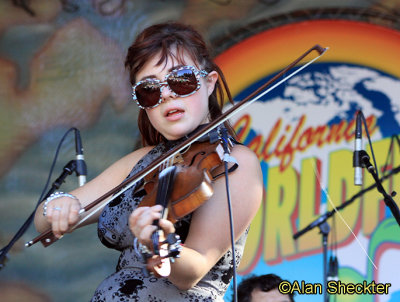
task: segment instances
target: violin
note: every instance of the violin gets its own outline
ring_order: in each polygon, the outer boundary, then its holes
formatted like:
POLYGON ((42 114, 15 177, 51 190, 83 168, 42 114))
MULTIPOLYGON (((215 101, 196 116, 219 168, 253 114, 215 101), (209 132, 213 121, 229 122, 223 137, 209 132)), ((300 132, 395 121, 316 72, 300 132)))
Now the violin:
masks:
MULTIPOLYGON (((173 159, 174 170, 173 179, 173 187, 168 204, 161 204, 168 207, 168 214, 167 219, 174 223, 195 210, 202 204, 211 197, 213 193, 212 182, 216 170, 222 165, 223 149, 220 143, 216 142, 211 144, 207 141, 202 143, 194 143, 186 151, 176 154, 173 159)), ((161 185, 167 186, 159 180, 166 178, 163 174, 160 179, 160 171, 156 170, 144 178, 144 188, 147 193, 139 205, 139 207, 146 206, 151 206, 161 203, 155 202, 157 193, 160 194, 158 189, 161 185)), ((166 190, 161 188, 161 191, 166 190)))
MULTIPOLYGON (((216 173, 219 167, 222 167, 224 150, 219 142, 210 143, 206 141, 201 143, 197 142, 193 143, 188 149, 175 155, 169 162, 164 164, 162 168, 151 173, 144 178, 144 183, 143 187, 147 194, 143 198, 138 207, 148 206, 150 207, 159 204, 163 207, 162 217, 169 220, 173 223, 194 211, 205 202, 213 195, 213 190, 212 181, 218 177, 216 173)), ((158 277, 167 277, 170 273, 170 261, 173 262, 175 258, 178 258, 181 249, 179 236, 174 234, 169 234, 166 239, 159 227, 151 236, 152 242, 152 254, 145 250, 142 254, 146 261, 146 270, 158 277)), ((152 223, 158 227, 158 220, 152 223)))
MULTIPOLYGON (((154 191, 158 172, 153 172, 166 162, 180 153, 185 153, 190 145, 194 146, 197 141, 206 134, 211 132, 238 112, 262 97, 276 87, 290 78, 322 56, 327 49, 319 45, 315 45, 290 64, 246 98, 237 103, 216 119, 161 156, 146 168, 132 176, 128 178, 122 183, 84 207, 80 212, 80 214, 88 212, 80 221, 69 230, 70 232, 82 225, 87 219, 104 209, 105 205, 134 185, 143 178, 147 179, 147 186, 150 192, 158 192, 158 189, 154 191), (291 69, 314 50, 319 55, 308 62, 286 77, 275 83, 280 77, 291 69)), ((175 221, 198 208, 202 203, 211 197, 212 193, 212 177, 213 171, 218 168, 218 163, 209 163, 208 159, 213 159, 218 154, 217 147, 209 143, 211 151, 200 151, 211 155, 205 157, 208 160, 200 160, 196 147, 192 149, 195 155, 186 157, 186 163, 182 166, 191 167, 195 167, 200 171, 198 175, 193 177, 196 181, 197 187, 205 190, 197 190, 195 186, 191 186, 187 189, 183 190, 182 194, 174 193, 171 194, 171 201, 167 206, 169 220, 175 221), (211 150, 215 147, 214 151, 211 150)), ((28 248, 39 241, 46 247, 58 240, 53 234, 51 228, 25 244, 28 248)), ((175 176, 179 182, 185 182, 185 176, 179 176, 178 172, 175 176)), ((191 177, 192 169, 191 168, 186 170, 191 177)), ((204 145, 198 148, 209 150, 204 145)), ((151 202, 146 201, 143 205, 151 202)), ((155 200, 153 197, 148 200, 155 200)), ((175 186, 180 189, 180 185, 175 186)))

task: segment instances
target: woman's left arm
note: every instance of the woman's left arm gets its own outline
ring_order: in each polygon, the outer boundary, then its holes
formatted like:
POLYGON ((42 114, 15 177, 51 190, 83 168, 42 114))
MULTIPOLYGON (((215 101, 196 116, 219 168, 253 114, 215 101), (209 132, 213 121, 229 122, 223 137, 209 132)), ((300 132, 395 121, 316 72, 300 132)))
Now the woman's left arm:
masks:
MULTIPOLYGON (((206 202, 193 213, 189 233, 180 256, 172 266, 172 270, 168 279, 182 290, 186 290, 196 285, 231 247, 230 234, 228 205, 227 200, 225 182, 225 177, 220 177, 213 183, 214 193, 211 199, 206 202)), ((229 174, 230 193, 234 225, 234 234, 235 242, 242 235, 251 222, 260 206, 263 192, 262 175, 259 162, 254 152, 242 145, 236 145, 233 149, 231 155, 237 160, 239 167, 233 172, 229 174)))

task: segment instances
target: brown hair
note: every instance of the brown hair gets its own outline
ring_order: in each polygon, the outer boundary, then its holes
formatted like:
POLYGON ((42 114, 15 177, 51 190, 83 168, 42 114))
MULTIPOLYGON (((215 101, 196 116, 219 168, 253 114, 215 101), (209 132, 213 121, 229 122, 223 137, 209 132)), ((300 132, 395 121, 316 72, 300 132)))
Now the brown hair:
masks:
MULTIPOLYGON (((266 275, 255 276, 251 276, 244 279, 241 282, 238 286, 237 295, 238 293, 238 302, 252 302, 252 293, 256 288, 263 292, 268 292, 279 288, 280 283, 284 281, 289 281, 281 279, 278 275, 272 274, 264 274, 266 275)), ((294 302, 294 293, 289 292, 288 294, 290 302, 294 302)))
MULTIPOLYGON (((157 64, 167 63, 168 58, 173 58, 183 63, 183 52, 187 53, 195 63, 199 69, 203 69, 209 72, 216 71, 219 76, 214 90, 209 98, 209 109, 210 119, 213 120, 222 114, 222 109, 224 102, 224 89, 229 100, 233 105, 233 101, 225 79, 223 73, 211 58, 205 42, 199 33, 191 26, 173 22, 169 22, 151 26, 147 28, 139 34, 131 46, 129 47, 125 62, 125 66, 129 71, 131 85, 134 85, 136 81, 136 75, 149 59, 161 52, 161 57, 157 64), (176 50, 176 55, 173 51, 176 50)), ((166 139, 153 127, 148 118, 145 110, 140 110, 138 118, 138 126, 141 133, 143 145, 156 145, 166 139)), ((225 127, 227 127, 232 136, 235 133, 229 123, 225 122, 225 127)))

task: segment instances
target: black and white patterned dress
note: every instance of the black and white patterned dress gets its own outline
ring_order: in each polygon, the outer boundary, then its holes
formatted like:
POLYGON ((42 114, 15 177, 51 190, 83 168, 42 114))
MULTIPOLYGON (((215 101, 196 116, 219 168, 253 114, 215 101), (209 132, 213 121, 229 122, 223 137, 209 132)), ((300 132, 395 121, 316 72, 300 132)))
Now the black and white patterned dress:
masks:
MULTIPOLYGON (((144 191, 135 192, 135 188, 139 188, 142 184, 139 182, 108 204, 103 211, 99 219, 98 228, 98 234, 101 241, 105 246, 121 251, 116 271, 104 280, 95 291, 92 302, 109 301, 145 301, 160 302, 179 301, 200 302, 223 301, 223 297, 233 276, 232 252, 229 250, 204 277, 197 285, 187 291, 181 291, 166 278, 157 278, 153 276, 146 277, 142 270, 144 265, 133 249, 134 237, 128 227, 128 219, 133 210, 137 207, 144 195, 144 191)), ((166 144, 159 144, 138 162, 131 172, 130 176, 145 168, 167 150, 166 144)), ((176 231, 184 241, 192 215, 189 215, 176 224, 176 231)), ((236 243, 236 265, 238 265, 242 256, 247 234, 247 230, 236 243)))

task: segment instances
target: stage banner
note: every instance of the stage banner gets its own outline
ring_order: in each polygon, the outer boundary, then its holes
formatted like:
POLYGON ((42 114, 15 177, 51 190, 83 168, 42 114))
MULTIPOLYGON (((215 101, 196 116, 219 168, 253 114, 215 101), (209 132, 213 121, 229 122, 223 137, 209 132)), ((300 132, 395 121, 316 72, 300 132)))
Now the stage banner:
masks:
MULTIPOLYGON (((326 220, 329 226, 327 260, 337 258, 339 264, 338 277, 330 277, 326 289, 331 296, 331 301, 367 301, 391 302, 400 300, 400 279, 397 274, 400 267, 400 228, 376 188, 368 189, 374 182, 372 176, 363 168, 363 186, 354 186, 353 155, 356 111, 363 110, 380 178, 393 172, 400 164, 400 80, 400 31, 368 23, 345 20, 311 20, 285 25, 254 34, 231 47, 217 57, 217 62, 226 76, 235 100, 240 101, 315 44, 330 48, 324 56, 233 117, 232 122, 240 140, 257 153, 263 172, 265 192, 262 205, 251 226, 244 257, 240 266, 238 282, 247 276, 274 273, 289 281, 281 290, 294 292, 296 302, 323 301, 323 263, 322 234, 317 226, 295 240, 292 236, 332 210, 334 214, 326 220), (351 199, 350 204, 336 213, 335 209, 351 199)), ((400 176, 395 173, 382 183, 388 193, 400 190, 400 176)), ((373 163, 372 151, 369 146, 365 127, 363 127, 363 144, 373 163)), ((232 290, 224 298, 231 302, 232 290)), ((400 197, 395 195, 394 199, 399 204, 400 197)))

